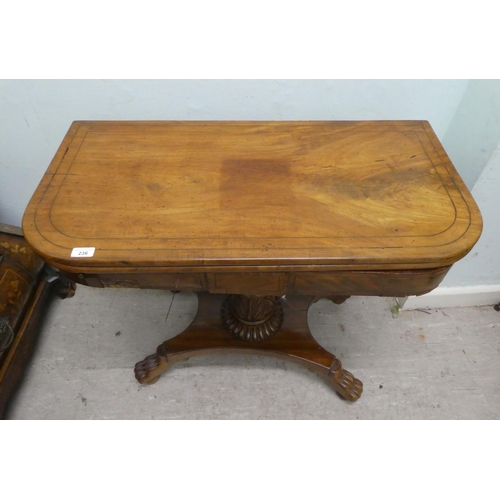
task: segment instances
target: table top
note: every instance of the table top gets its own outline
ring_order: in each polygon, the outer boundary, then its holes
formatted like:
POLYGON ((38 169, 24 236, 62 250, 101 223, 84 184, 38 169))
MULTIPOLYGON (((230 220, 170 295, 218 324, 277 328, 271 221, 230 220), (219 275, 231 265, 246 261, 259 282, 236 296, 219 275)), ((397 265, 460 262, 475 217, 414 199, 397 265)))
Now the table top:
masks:
POLYGON ((79 121, 72 124, 26 210, 22 226, 27 241, 52 265, 70 271, 142 268, 257 268, 262 270, 285 269, 420 269, 449 266, 469 252, 481 234, 482 222, 478 208, 427 121, 373 121, 351 122, 325 121, 279 122, 132 122, 79 121), (95 248, 92 257, 71 257, 74 248, 95 248))

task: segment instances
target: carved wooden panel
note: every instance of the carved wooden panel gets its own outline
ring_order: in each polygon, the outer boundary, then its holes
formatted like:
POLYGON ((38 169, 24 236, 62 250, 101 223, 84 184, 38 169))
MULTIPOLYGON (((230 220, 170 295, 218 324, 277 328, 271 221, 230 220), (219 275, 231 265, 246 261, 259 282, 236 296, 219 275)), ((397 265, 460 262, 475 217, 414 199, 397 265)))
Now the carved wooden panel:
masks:
POLYGON ((6 233, 0 231, 0 317, 9 318, 10 325, 14 328, 23 314, 31 294, 37 277, 43 267, 43 261, 36 256, 33 251, 20 236, 6 233))
POLYGON ((0 223, 0 418, 3 414, 4 408, 12 392, 20 380, 36 337, 38 322, 48 296, 48 292, 52 285, 47 281, 42 279, 44 263, 26 243, 19 228, 14 228, 0 223))

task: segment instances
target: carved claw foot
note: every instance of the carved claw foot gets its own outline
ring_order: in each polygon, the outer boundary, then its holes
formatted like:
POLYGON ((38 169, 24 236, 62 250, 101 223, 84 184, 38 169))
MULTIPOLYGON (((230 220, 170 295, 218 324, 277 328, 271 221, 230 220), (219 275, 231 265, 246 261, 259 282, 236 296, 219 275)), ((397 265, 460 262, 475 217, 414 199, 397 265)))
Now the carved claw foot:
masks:
POLYGON ((143 360, 137 363, 136 364, 134 370, 136 379, 141 383, 146 384, 154 384, 159 379, 160 375, 170 367, 171 363, 168 363, 166 349, 162 343, 158 348, 156 353, 148 356, 143 360))
POLYGON ((336 392, 343 398, 354 403, 361 395, 363 390, 363 385, 361 381, 357 379, 349 372, 341 367, 341 363, 337 358, 332 365, 327 379, 336 392))

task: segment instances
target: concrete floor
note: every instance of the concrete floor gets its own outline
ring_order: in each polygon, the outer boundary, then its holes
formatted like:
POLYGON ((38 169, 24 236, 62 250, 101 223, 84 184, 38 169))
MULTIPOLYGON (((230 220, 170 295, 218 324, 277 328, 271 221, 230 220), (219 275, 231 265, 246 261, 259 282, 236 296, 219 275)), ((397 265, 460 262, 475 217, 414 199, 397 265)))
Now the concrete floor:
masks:
POLYGON ((316 340, 339 357, 345 367, 364 383, 364 393, 356 403, 350 403, 340 399, 324 380, 300 366, 273 359, 248 355, 233 355, 193 358, 175 365, 153 385, 140 385, 134 377, 133 364, 155 351, 158 344, 183 330, 195 316, 197 300, 194 294, 150 290, 96 289, 79 286, 74 298, 62 301, 55 299, 48 312, 31 365, 5 416, 11 419, 375 419, 499 419, 500 412, 500 315, 492 306, 421 311, 402 311, 396 319, 391 314, 392 299, 355 297, 339 306, 325 300, 318 301, 309 311, 309 323, 316 340))

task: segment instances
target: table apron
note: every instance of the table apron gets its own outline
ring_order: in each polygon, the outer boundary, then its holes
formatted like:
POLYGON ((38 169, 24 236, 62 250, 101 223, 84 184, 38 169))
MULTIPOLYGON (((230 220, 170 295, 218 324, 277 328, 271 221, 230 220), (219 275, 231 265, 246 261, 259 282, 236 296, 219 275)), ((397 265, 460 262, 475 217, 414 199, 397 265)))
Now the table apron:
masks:
POLYGON ((439 285, 451 266, 431 269, 378 271, 327 271, 285 272, 254 272, 168 273, 107 273, 70 275, 71 279, 84 285, 96 287, 162 289, 176 291, 208 291, 212 293, 283 296, 284 295, 352 295, 401 297, 427 293, 439 285))

